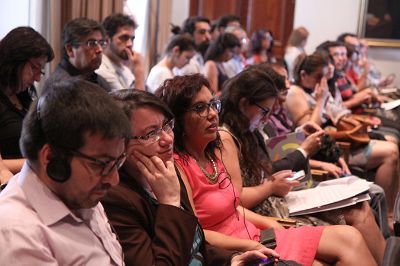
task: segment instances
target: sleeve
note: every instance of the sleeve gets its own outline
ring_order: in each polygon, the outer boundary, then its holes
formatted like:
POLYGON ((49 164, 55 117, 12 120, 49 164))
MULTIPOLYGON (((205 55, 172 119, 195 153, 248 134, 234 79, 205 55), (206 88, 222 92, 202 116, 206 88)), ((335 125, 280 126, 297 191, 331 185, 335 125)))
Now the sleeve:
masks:
POLYGON ((273 172, 277 172, 281 170, 284 170, 291 169, 294 171, 298 171, 302 170, 307 171, 308 165, 308 159, 304 157, 301 151, 297 150, 288 154, 286 157, 276 161, 272 162, 272 168, 273 172))
POLYGON ((103 201, 103 205, 112 224, 115 229, 124 252, 126 265, 188 265, 191 256, 191 252, 197 224, 197 217, 177 207, 159 204, 154 214, 151 211, 149 203, 137 196, 134 198, 130 195, 117 192, 112 192, 107 196, 108 200, 103 201), (113 198, 110 202, 110 197, 113 198))
POLYGON ((151 69, 151 70, 146 82, 146 84, 148 87, 148 91, 152 93, 154 93, 162 84, 165 80, 173 77, 171 73, 168 69, 156 66, 151 69))
POLYGON ((1 265, 18 265, 23 266, 38 265, 49 266, 58 265, 57 261, 52 255, 52 253, 48 246, 45 245, 46 241, 43 241, 47 238, 44 235, 39 233, 36 226, 23 227, 17 226, 13 226, 13 228, 2 228, 0 232, 0 248, 1 246, 0 257, 1 265))

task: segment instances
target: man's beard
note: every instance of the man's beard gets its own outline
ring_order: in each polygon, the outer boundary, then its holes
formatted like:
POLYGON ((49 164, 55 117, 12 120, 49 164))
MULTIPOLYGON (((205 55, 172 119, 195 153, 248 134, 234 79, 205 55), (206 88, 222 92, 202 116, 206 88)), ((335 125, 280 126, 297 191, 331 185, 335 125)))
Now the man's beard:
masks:
POLYGON ((208 48, 210 43, 207 41, 205 41, 203 42, 198 45, 197 46, 197 50, 202 56, 203 57, 204 57, 206 52, 208 48))
POLYGON ((128 60, 128 56, 126 51, 125 50, 119 51, 117 50, 115 46, 111 43, 110 46, 110 50, 120 58, 123 60, 128 60))

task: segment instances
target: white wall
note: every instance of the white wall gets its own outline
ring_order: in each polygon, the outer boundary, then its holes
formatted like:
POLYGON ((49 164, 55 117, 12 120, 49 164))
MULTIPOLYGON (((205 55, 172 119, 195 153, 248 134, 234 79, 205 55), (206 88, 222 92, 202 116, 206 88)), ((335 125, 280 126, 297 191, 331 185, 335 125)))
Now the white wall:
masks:
MULTIPOLYGON (((309 30, 310 36, 305 50, 309 53, 314 51, 315 47, 325 40, 335 40, 340 33, 347 32, 357 33, 358 20, 361 6, 361 0, 297 0, 295 10, 294 27, 303 26, 309 30)), ((369 54, 371 60, 381 71, 385 75, 392 73, 396 73, 396 85, 400 88, 400 48, 371 47, 369 54)))
POLYGON ((29 6, 30 0, 14 0, 12 1, 1 1, 0 15, 1 19, 0 28, 0 38, 2 38, 12 29, 19 26, 29 26, 29 6))

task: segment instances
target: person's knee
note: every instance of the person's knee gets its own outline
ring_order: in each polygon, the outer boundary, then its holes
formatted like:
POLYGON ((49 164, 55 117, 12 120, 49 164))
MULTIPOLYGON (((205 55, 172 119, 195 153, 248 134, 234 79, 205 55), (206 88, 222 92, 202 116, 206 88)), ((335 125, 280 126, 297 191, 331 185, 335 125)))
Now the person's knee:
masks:
POLYGON ((358 246, 358 245, 364 241, 362 236, 360 232, 355 228, 353 226, 349 226, 345 225, 347 226, 340 226, 336 232, 336 236, 337 240, 341 247, 348 251, 352 250, 353 248, 358 246))

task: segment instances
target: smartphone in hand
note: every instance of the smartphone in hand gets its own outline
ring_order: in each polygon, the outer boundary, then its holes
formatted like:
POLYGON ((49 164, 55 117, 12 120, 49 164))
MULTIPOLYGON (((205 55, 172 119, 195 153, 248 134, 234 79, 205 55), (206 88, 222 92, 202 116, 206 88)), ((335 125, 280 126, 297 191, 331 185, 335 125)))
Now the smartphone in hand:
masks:
POLYGON ((302 170, 297 172, 292 176, 287 178, 287 180, 291 181, 296 180, 300 180, 304 178, 305 177, 305 173, 304 170, 302 170))

